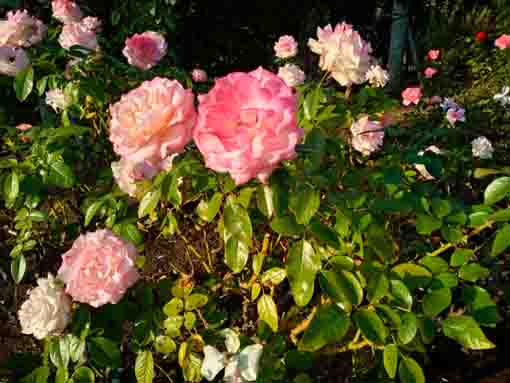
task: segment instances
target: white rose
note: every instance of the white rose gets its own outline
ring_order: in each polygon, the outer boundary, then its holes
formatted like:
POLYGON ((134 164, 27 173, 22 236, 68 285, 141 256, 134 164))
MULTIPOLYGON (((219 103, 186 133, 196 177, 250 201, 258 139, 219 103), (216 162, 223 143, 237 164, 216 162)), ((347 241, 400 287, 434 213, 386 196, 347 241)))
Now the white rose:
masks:
POLYGON ((482 159, 488 159, 492 158, 494 150, 491 143, 486 137, 482 136, 472 141, 472 152, 474 157, 478 157, 482 159))
POLYGON ((60 110, 64 110, 70 105, 71 101, 64 93, 62 89, 55 88, 57 89, 50 90, 46 92, 46 96, 45 100, 46 104, 53 108, 57 113, 59 109, 60 110))
POLYGON ((282 67, 280 67, 278 71, 278 75, 289 87, 293 87, 297 86, 301 84, 305 81, 305 75, 303 71, 296 65, 292 64, 287 64, 282 67))
POLYGON ((384 87, 387 83, 389 80, 389 75, 387 71, 383 69, 380 65, 372 65, 368 71, 366 75, 366 78, 372 86, 379 87, 384 87))
POLYGON ((50 335, 57 335, 63 332, 63 331, 70 321, 71 317, 71 299, 65 294, 63 286, 57 282, 53 275, 49 274, 47 279, 41 278, 37 280, 38 286, 29 292, 29 297, 22 305, 18 312, 18 316, 22 329, 22 333, 28 335, 32 334, 36 339, 42 339, 50 335))

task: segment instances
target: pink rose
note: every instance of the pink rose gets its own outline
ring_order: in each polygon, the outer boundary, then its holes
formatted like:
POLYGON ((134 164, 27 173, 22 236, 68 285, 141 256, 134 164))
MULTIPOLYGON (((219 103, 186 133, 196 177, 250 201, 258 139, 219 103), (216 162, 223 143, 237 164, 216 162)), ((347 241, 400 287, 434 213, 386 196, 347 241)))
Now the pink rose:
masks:
POLYGON ((209 79, 208 78, 207 74, 204 70, 200 69, 194 69, 191 74, 193 81, 198 83, 205 82, 209 79))
POLYGON ((62 255, 62 264, 58 271, 58 276, 66 285, 65 291, 76 301, 89 304, 96 308, 108 303, 116 304, 129 288, 138 280, 139 276, 135 266, 135 260, 137 252, 134 246, 118 237, 108 230, 98 230, 80 236, 73 244, 71 249, 62 255))
POLYGON ((4 46, 0 46, 0 74, 11 76, 15 76, 18 72, 24 69, 30 65, 29 59, 25 51, 21 48, 12 47, 4 46))
POLYGON ((69 49, 73 46, 76 45, 95 51, 99 50, 99 46, 96 35, 96 32, 100 25, 100 23, 97 18, 91 17, 86 17, 80 21, 64 25, 58 40, 61 46, 65 49, 69 49))
POLYGON ((403 105, 408 106, 411 104, 413 104, 417 105, 422 97, 422 93, 420 88, 418 87, 408 87, 402 92, 403 104, 403 105))
POLYGON ((297 65, 288 63, 278 69, 278 76, 290 87, 295 87, 304 83, 305 79, 305 74, 297 65))
POLYGON ((282 35, 274 45, 274 49, 276 57, 284 59, 289 58, 296 56, 298 49, 298 44, 293 36, 287 35, 282 35))
POLYGON ((351 127, 352 139, 352 145, 354 149, 367 156, 376 151, 382 147, 384 135, 384 128, 381 122, 377 121, 373 121, 368 118, 368 116, 363 116, 353 123, 351 127))
POLYGON ((161 170, 146 161, 136 163, 125 158, 121 158, 120 161, 114 162, 111 165, 114 178, 121 190, 131 196, 135 196, 136 190, 136 183, 145 179, 150 180, 161 170))
POLYGON ((207 167, 219 172, 229 172, 236 184, 243 184, 256 177, 262 182, 266 182, 271 173, 281 161, 295 158, 295 147, 303 135, 303 131, 297 125, 297 100, 291 88, 273 73, 260 68, 248 73, 236 72, 216 80, 215 85, 207 95, 199 96, 199 114, 194 133, 194 139, 205 160, 207 167))
POLYGON ((429 50, 428 54, 427 52, 427 57, 429 60, 434 61, 438 59, 440 55, 440 50, 429 50))
POLYGON ((0 20, 0 46, 25 47, 31 46, 41 41, 44 37, 48 28, 38 19, 29 15, 26 10, 19 10, 15 11, 11 11, 7 13, 7 20, 0 20))
POLYGON ((21 131, 26 131, 32 128, 33 126, 31 124, 23 123, 18 125, 17 124, 16 129, 17 129, 21 131))
POLYGON ((510 47, 510 35, 502 34, 500 37, 495 40, 495 46, 499 48, 500 49, 506 49, 510 47))
POLYGON ((449 122, 452 126, 458 121, 465 122, 465 110, 462 108, 449 108, 447 112, 446 117, 449 122))
POLYGON ((431 105, 436 105, 441 103, 442 102, 442 98, 440 96, 436 95, 431 97, 428 100, 428 104, 431 105))
POLYGON ((369 43, 362 39, 358 32, 353 29, 352 25, 344 23, 338 23, 334 29, 329 25, 322 29, 319 27, 317 31, 318 40, 309 39, 308 45, 312 52, 320 55, 319 67, 323 70, 331 73, 331 75, 340 85, 348 87, 354 84, 361 84, 365 82, 367 78, 367 73, 372 65, 373 59, 371 56, 372 49, 369 43))
POLYGON ((53 17, 65 24, 74 22, 78 22, 82 19, 82 14, 80 9, 78 5, 74 2, 69 0, 52 0, 52 7, 53 17))
POLYGON ((196 112, 194 106, 194 96, 191 90, 184 89, 178 81, 157 77, 149 81, 145 81, 137 88, 122 96, 120 100, 110 107, 110 140, 116 153, 136 163, 147 161, 153 166, 158 167, 162 161, 171 154, 181 152, 191 139, 193 127, 196 119, 196 112))
POLYGON ((141 34, 135 34, 131 37, 126 39, 124 48, 122 52, 127 59, 129 64, 143 70, 148 70, 158 63, 167 53, 167 44, 164 38, 161 34, 151 31, 147 31, 141 34))
POLYGON ((424 70, 424 74, 426 78, 431 78, 438 73, 438 70, 434 68, 430 67, 428 67, 424 70))

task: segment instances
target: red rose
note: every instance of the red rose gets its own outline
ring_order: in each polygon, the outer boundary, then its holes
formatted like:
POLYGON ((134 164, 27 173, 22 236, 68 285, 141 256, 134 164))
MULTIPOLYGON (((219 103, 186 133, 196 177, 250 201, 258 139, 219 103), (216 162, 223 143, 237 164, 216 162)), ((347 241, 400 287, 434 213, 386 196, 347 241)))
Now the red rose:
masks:
POLYGON ((475 40, 481 43, 482 42, 484 42, 487 38, 487 33, 483 31, 482 31, 475 33, 475 40))

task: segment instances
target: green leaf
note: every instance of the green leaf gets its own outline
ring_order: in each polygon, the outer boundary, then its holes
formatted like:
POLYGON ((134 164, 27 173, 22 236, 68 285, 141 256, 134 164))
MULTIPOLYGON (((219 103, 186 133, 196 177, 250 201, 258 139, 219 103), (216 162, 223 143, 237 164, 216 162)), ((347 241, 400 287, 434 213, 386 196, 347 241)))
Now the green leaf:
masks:
POLYGON ((445 217, 450 214, 451 210, 451 205, 449 201, 445 200, 438 199, 434 199, 432 202, 432 210, 435 216, 439 218, 441 218, 445 217))
POLYGON ((94 217, 101 208, 103 205, 105 201, 103 200, 98 200, 89 205, 86 211, 84 223, 85 226, 88 226, 94 217))
POLYGON ((459 271, 459 277, 464 280, 472 282, 475 282, 480 279, 485 278, 490 274, 490 271, 486 268, 482 266, 477 263, 471 263, 461 267, 459 271))
POLYGON ((114 227, 114 232, 118 233, 119 236, 125 240, 132 243, 136 246, 141 245, 144 241, 144 237, 142 233, 134 223, 127 222, 123 223, 117 224, 114 227))
POLYGON ((454 253, 452 255, 450 261, 450 265, 453 267, 457 267, 465 265, 469 260, 473 258, 475 254, 473 250, 469 249, 456 249, 454 253))
POLYGON ((291 211, 295 214, 297 223, 305 225, 309 223, 311 219, 316 213, 319 208, 320 204, 320 192, 307 185, 303 185, 290 196, 289 207, 291 211))
POLYGON ((369 302, 373 304, 379 301, 386 296, 389 292, 389 281, 387 275, 383 272, 379 272, 370 277, 368 281, 367 292, 369 302))
POLYGON ((301 240, 301 241, 294 243, 289 250, 286 266, 287 272, 292 294, 297 305, 302 307, 307 305, 314 293, 314 284, 316 273, 321 269, 321 261, 320 257, 314 250, 310 243, 305 240, 301 240))
POLYGON ((179 189, 180 179, 179 175, 174 173, 174 174, 169 175, 165 181, 164 185, 165 195, 168 201, 177 206, 180 206, 182 202, 182 194, 179 189), (168 180, 169 178, 169 184, 168 180))
POLYGON ((434 290, 434 289, 447 288, 453 288, 457 286, 458 284, 458 280, 457 275, 451 272, 446 272, 448 273, 442 273, 434 277, 431 283, 430 288, 434 290))
POLYGON ((454 316, 448 318, 442 322, 443 331, 444 335, 456 341, 466 348, 473 350, 482 350, 494 348, 496 346, 487 339, 477 323, 472 317, 463 315, 461 316, 454 316))
POLYGON ((111 340, 103 337, 93 337, 88 339, 88 354, 91 360, 98 366, 103 368, 107 367, 114 368, 120 368, 122 364, 121 361, 121 353, 118 344, 111 340))
POLYGON ((380 312, 387 320, 391 322, 394 327, 398 328, 401 324, 401 319, 399 314, 396 310, 389 306, 385 304, 379 304, 376 306, 376 310, 380 312))
POLYGON ((191 331, 195 325, 196 321, 197 318, 195 313, 191 311, 190 312, 186 312, 184 315, 184 326, 187 330, 191 331))
POLYGON ((225 229, 229 234, 238 239, 249 247, 251 243, 252 237, 252 226, 250 218, 245 208, 238 204, 234 202, 229 198, 227 201, 224 211, 224 225, 225 229))
POLYGON ((225 248, 225 263, 234 273, 238 273, 242 271, 246 265, 249 255, 249 251, 248 247, 245 242, 244 242, 237 237, 230 237, 227 241, 225 248))
POLYGON ((274 332, 278 332, 278 316, 277 307, 273 299, 270 295, 264 294, 259 299, 257 303, 257 308, 259 319, 265 322, 274 332))
POLYGON ((148 350, 139 351, 135 362, 135 375, 138 383, 152 383, 154 375, 154 364, 152 352, 148 350))
POLYGON ((280 284, 286 278, 287 274, 285 269, 277 267, 274 267, 264 272, 261 277, 261 283, 265 284, 276 285, 280 284))
POLYGON ((162 194, 160 189, 156 189, 145 194, 140 203, 138 209, 138 218, 142 218, 151 213, 155 209, 157 205, 160 200, 162 194))
POLYGON ((95 376, 93 372, 90 368, 86 367, 78 367, 74 372, 72 376, 73 382, 76 383, 94 383, 95 381, 95 376))
POLYGON ((412 290, 418 287, 426 288, 432 279, 432 275, 429 270, 419 265, 411 263, 403 263, 393 267, 392 271, 398 275, 405 283, 408 287, 412 290))
POLYGON ((487 205, 491 205, 496 203, 504 198, 510 194, 510 177, 500 177, 490 183, 486 189, 484 193, 484 203, 487 205))
POLYGON ((384 344, 385 340, 388 335, 388 330, 376 312, 366 309, 359 309, 353 314, 353 318, 356 324, 365 338, 370 342, 380 344, 384 344))
POLYGON ((17 256, 11 261, 11 275, 16 284, 20 283, 25 273, 26 269, 26 262, 25 258, 22 254, 17 256))
POLYGON ((417 232, 422 235, 428 235, 437 230, 442 226, 442 221, 439 219, 429 215, 423 214, 417 214, 416 226, 417 232))
POLYGON ((296 222, 295 218, 292 216, 284 216, 282 217, 276 217, 271 221, 270 225, 273 230, 277 233, 281 235, 288 236, 296 236, 302 234, 304 231, 304 227, 296 222))
POLYGON ((335 256, 333 257, 329 260, 330 262, 336 270, 343 270, 352 271, 354 268, 354 260, 350 257, 346 256, 342 256, 338 255, 340 256, 335 256))
POLYGON ((183 374, 185 382, 192 382, 197 383, 202 380, 201 370, 202 360, 196 353, 190 352, 187 358, 183 367, 183 374))
POLYGON ((8 206, 12 206, 19 194, 19 186, 20 182, 18 173, 14 171, 5 177, 3 184, 3 193, 5 201, 8 206))
POLYGON ((428 268, 434 275, 438 274, 449 271, 448 270, 448 263, 443 259, 437 256, 432 256, 428 255, 430 256, 426 256, 419 261, 419 263, 428 268))
POLYGON ((490 220, 496 222, 505 222, 510 221, 510 209, 504 209, 496 212, 490 216, 490 220))
POLYGON ((207 222, 211 222, 215 217, 219 211, 221 204, 223 200, 223 195, 217 191, 213 196, 208 202, 202 199, 196 209, 198 216, 203 220, 207 222))
POLYGON ((475 320, 482 326, 495 326, 499 319, 497 304, 492 299, 488 291, 478 286, 464 286, 462 293, 462 299, 475 320))
POLYGON ((50 370, 49 366, 41 366, 32 371, 30 374, 21 379, 21 383, 47 383, 48 379, 50 375, 50 370))
POLYGON ((491 252, 491 257, 495 257, 499 255, 507 249, 510 245, 510 224, 506 224, 496 232, 496 235, 492 245, 491 252))
POLYGON ((425 344, 431 344, 433 341, 436 334, 436 323, 433 319, 425 317, 423 317, 418 319, 418 325, 420 332, 422 340, 425 344))
POLYGON ((239 194, 236 198, 236 202, 238 203, 245 208, 248 209, 250 206, 252 195, 255 190, 255 188, 251 187, 245 187, 240 190, 239 194))
POLYGON ((256 193, 257 208, 268 218, 271 218, 274 214, 273 196, 273 192, 270 186, 266 185, 260 185, 256 193))
POLYGON ((408 288, 402 281, 394 279, 390 281, 391 293, 392 297, 396 300, 396 304, 400 306, 405 309, 410 310, 413 304, 413 298, 408 288))
POLYGON ((169 354, 175 352, 177 348, 176 344, 170 337, 163 335, 159 335, 161 336, 156 337, 154 344, 155 348, 156 351, 163 354, 169 354))
POLYGON ((353 273, 343 270, 338 272, 332 271, 322 271, 320 274, 320 284, 322 289, 335 301, 344 305, 346 311, 351 311, 352 307, 360 304, 363 299, 363 289, 360 283, 353 273))
POLYGON ((17 73, 14 80, 14 88, 17 99, 22 102, 25 101, 32 91, 34 83, 34 69, 30 66, 18 72, 17 73))
POLYGON ((165 315, 169 316, 169 317, 178 315, 183 311, 184 307, 184 303, 182 299, 177 297, 174 297, 163 307, 163 311, 165 315))
POLYGON ((68 337, 69 347, 69 355, 71 360, 76 363, 81 360, 85 351, 85 340, 71 334, 68 334, 67 337, 68 337))
POLYGON ((396 376, 398 366, 398 362, 399 352, 397 344, 389 344, 384 347, 383 356, 383 360, 385 369, 390 379, 394 379, 396 376))
POLYGON ((206 305, 208 301, 208 296, 203 294, 198 293, 194 293, 185 298, 185 310, 188 311, 194 310, 202 307, 206 305))
POLYGON ((422 304, 423 304, 423 311, 426 315, 430 317, 434 317, 438 315, 447 308, 449 307, 452 301, 452 294, 450 288, 443 288, 441 289, 433 290, 429 292, 424 296, 422 304))
POLYGON ((408 344, 413 340, 416 335, 418 328, 417 320, 416 315, 412 312, 408 312, 403 314, 401 319, 401 323, 398 329, 398 337, 399 341, 403 344, 408 344))
POLYGON ((53 338, 49 346, 49 351, 50 359, 54 365, 58 368, 62 368, 66 369, 69 363, 70 357, 69 342, 67 337, 63 337, 59 338, 53 338))
POLYGON ((414 359, 410 357, 406 357, 402 356, 399 367, 399 376, 401 383, 425 383, 425 377, 423 371, 421 367, 414 359))
POLYGON ((350 328, 351 322, 347 313, 346 313, 335 304, 329 304, 320 307, 310 324, 307 328, 298 346, 299 350, 314 352, 329 344, 341 341, 350 328))
POLYGON ((56 372, 55 381, 55 383, 67 383, 68 379, 68 372, 67 368, 63 367, 59 367, 56 372))

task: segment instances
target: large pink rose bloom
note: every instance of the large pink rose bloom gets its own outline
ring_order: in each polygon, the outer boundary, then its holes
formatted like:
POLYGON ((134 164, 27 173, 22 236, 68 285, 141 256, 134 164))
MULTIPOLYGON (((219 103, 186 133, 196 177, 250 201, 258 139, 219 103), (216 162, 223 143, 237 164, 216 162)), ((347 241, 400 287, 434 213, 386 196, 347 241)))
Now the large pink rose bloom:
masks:
POLYGON ((284 59, 285 58, 290 58, 296 56, 298 49, 298 44, 293 36, 287 35, 282 35, 274 45, 274 49, 276 57, 284 59))
POLYGON ((80 9, 78 5, 74 2, 69 0, 53 0, 51 6, 52 4, 52 9, 53 17, 65 24, 74 22, 78 22, 82 19, 82 14, 80 9))
POLYGON ((25 47, 31 46, 41 41, 44 37, 48 28, 38 19, 29 15, 26 10, 8 11, 6 20, 0 20, 0 46, 25 47))
POLYGON ((363 116, 353 123, 351 127, 352 139, 352 145, 354 149, 367 156, 376 151, 382 146, 384 137, 384 127, 382 123, 378 121, 373 121, 368 118, 368 116, 363 116))
POLYGON ((58 271, 58 276, 66 285, 65 291, 76 301, 89 304, 94 307, 98 307, 108 303, 116 304, 129 288, 138 280, 139 276, 135 266, 135 260, 137 252, 134 246, 118 237, 108 230, 97 230, 80 236, 73 244, 71 249, 62 255, 63 261, 58 271))
POLYGON ((64 25, 58 40, 61 46, 65 49, 69 49, 75 45, 80 46, 95 51, 99 50, 99 45, 97 39, 96 32, 100 25, 100 23, 97 18, 91 17, 86 17, 80 21, 67 24, 64 25))
POLYGON ((131 37, 126 39, 124 48, 122 52, 127 59, 129 64, 143 70, 148 70, 158 63, 166 54, 167 50, 167 44, 164 38, 161 34, 152 31, 148 31, 141 34, 135 34, 131 37))
POLYGON ((298 128, 296 119, 297 101, 292 89, 276 75, 260 67, 249 73, 235 72, 217 80, 215 85, 207 95, 199 96, 199 114, 194 133, 194 139, 205 160, 207 167, 219 172, 228 172, 239 186, 253 178, 257 178, 264 183, 281 161, 295 158, 295 147, 303 135, 302 129, 298 128))
POLYGON ((128 157, 130 161, 135 162, 147 161, 156 167, 171 154, 181 152, 191 139, 193 127, 196 119, 196 112, 194 106, 194 96, 191 90, 183 88, 178 81, 157 77, 152 80, 144 82, 137 88, 122 96, 120 100, 110 107, 110 139, 113 144, 114 151, 121 156, 128 157))
POLYGON ((363 40, 357 31, 354 30, 350 24, 343 23, 336 25, 334 29, 329 25, 322 29, 319 27, 317 31, 318 40, 309 39, 308 44, 312 52, 320 55, 319 65, 322 70, 330 72, 332 77, 342 86, 350 86, 354 84, 360 84, 366 82, 366 75, 369 70, 372 63, 372 59, 371 55, 372 49, 369 43, 363 40))
POLYGON ((500 49, 506 49, 510 47, 510 35, 502 34, 500 37, 495 40, 495 46, 499 48, 500 49))
POLYGON ((402 93, 403 104, 406 106, 413 104, 417 105, 422 97, 422 93, 420 88, 418 87, 407 87, 402 93))
POLYGON ((29 66, 30 62, 28 57, 26 53, 22 48, 18 48, 6 46, 0 46, 0 74, 11 76, 15 76, 18 72, 24 69, 29 66))

